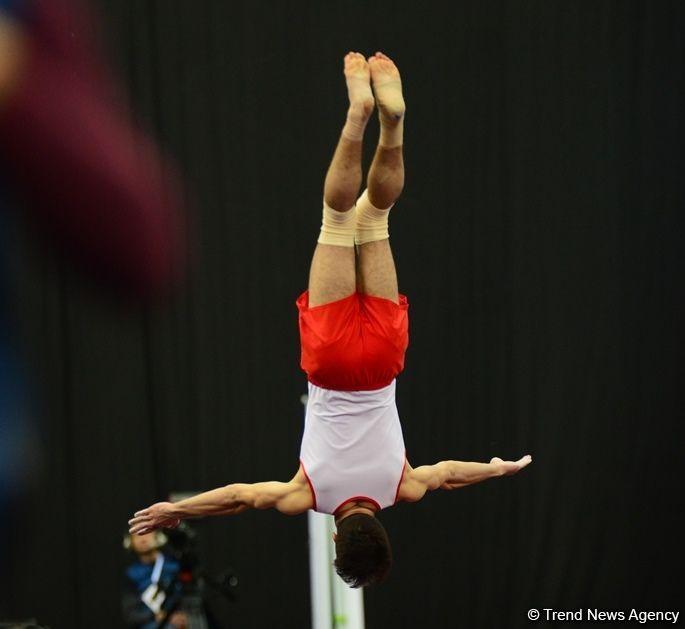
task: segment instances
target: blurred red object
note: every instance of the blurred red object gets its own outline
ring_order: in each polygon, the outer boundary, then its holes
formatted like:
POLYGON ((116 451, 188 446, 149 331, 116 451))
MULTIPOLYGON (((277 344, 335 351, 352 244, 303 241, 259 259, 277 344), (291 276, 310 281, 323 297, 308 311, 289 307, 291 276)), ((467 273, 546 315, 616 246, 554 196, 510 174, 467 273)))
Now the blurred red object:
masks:
POLYGON ((185 241, 180 180, 171 161, 164 157, 149 137, 137 127, 117 97, 116 85, 98 50, 98 40, 91 15, 79 3, 62 0, 26 2, 21 28, 24 42, 18 77, 9 95, 0 103, 0 143, 6 180, 29 204, 31 210, 51 236, 56 235, 67 251, 101 279, 115 283, 129 293, 147 296, 168 292, 179 277, 185 261, 185 241))

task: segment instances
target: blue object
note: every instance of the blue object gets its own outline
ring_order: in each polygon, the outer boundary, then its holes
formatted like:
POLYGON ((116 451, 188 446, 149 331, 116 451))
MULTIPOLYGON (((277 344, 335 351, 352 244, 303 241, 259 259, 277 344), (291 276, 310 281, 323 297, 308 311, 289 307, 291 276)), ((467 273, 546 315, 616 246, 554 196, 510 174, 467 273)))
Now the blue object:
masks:
MULTIPOLYGON (((154 563, 143 563, 138 561, 128 566, 125 572, 127 584, 127 590, 131 593, 125 608, 125 615, 128 626, 134 626, 138 629, 155 629, 158 625, 153 614, 140 598, 141 594, 151 585, 154 563)), ((166 593, 166 598, 161 610, 168 612, 173 605, 177 603, 183 588, 177 577, 180 571, 180 564, 170 556, 164 554, 164 561, 158 583, 159 588, 166 593)), ((166 625, 171 629, 173 625, 166 625)))

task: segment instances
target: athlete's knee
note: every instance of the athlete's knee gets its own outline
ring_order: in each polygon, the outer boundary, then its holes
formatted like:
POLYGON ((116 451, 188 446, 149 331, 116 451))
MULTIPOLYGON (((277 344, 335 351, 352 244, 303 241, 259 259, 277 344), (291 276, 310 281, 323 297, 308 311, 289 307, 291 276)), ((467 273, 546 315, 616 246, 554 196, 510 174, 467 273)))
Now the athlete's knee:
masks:
POLYGON ((392 206, 384 209, 378 208, 373 205, 369 199, 368 190, 365 190, 356 205, 356 220, 355 243, 359 245, 375 241, 389 239, 388 222, 388 218, 390 210, 392 206))
POLYGON ((321 230, 318 242, 324 244, 348 247, 354 247, 355 241, 355 227, 356 223, 355 210, 354 206, 346 211, 338 211, 330 207, 324 201, 321 230))

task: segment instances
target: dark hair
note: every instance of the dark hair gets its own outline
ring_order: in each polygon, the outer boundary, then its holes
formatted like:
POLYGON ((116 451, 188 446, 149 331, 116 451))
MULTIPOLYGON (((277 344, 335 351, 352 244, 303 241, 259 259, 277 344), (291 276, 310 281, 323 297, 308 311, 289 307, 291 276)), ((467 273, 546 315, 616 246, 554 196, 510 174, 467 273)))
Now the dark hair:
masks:
POLYGON ((380 583, 386 578, 392 564, 392 552, 388 536, 384 528, 377 518, 366 514, 358 513, 349 516, 340 521, 337 526, 336 549, 336 558, 334 562, 337 574, 349 585, 354 588, 380 583))

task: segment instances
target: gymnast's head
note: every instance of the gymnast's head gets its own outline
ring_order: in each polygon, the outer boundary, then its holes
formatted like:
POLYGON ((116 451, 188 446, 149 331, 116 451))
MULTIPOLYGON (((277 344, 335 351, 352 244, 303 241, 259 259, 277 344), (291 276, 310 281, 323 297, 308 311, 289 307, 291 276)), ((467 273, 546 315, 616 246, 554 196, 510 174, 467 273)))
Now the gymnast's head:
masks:
POLYGON ((337 532, 334 536, 336 551, 336 558, 334 562, 337 574, 349 585, 354 588, 376 584, 382 582, 386 577, 392 565, 392 552, 388 536, 384 528, 378 519, 372 515, 364 513, 354 513, 337 521, 337 532))

